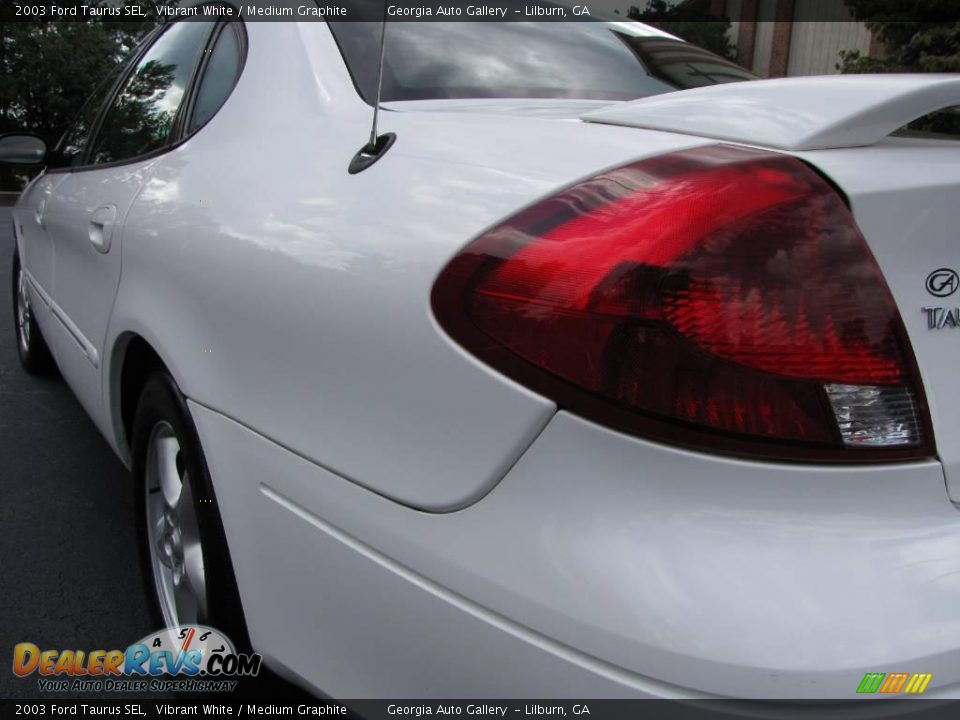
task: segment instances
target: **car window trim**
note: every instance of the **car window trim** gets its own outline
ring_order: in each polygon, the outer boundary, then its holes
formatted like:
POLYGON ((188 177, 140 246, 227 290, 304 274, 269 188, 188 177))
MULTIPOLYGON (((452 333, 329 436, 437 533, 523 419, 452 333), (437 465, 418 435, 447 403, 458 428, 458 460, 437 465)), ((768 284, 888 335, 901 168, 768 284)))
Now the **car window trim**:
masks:
MULTIPOLYGON (((189 134, 175 133, 185 103, 179 108, 167 142, 154 150, 131 157, 106 163, 89 163, 90 154, 100 133, 107 109, 112 105, 120 90, 145 54, 154 46, 160 35, 177 23, 171 22, 164 24, 152 32, 144 41, 144 46, 129 63, 131 63, 111 93, 110 99, 106 101, 98 114, 94 127, 93 140, 85 147, 83 164, 74 167, 60 168, 49 172, 86 172, 103 169, 107 169, 149 160, 164 154, 178 147, 199 131, 202 127, 189 134)), ((223 27, 229 25, 244 25, 242 18, 216 21, 204 45, 203 56, 193 69, 185 95, 192 96, 199 77, 199 70, 209 59, 215 39, 219 37, 223 27)), ((242 51, 242 59, 238 75, 231 92, 233 91, 245 66, 247 51, 245 27, 241 27, 242 51)), ((228 4, 222 2, 204 3, 205 4, 228 4)))
MULTIPOLYGON (((149 32, 136 49, 131 57, 126 61, 126 65, 115 80, 112 87, 98 109, 91 124, 87 137, 87 142, 83 149, 78 155, 82 159, 79 165, 72 165, 48 169, 46 174, 56 174, 72 172, 90 167, 87 162, 92 145, 99 135, 100 128, 107 109, 112 105, 119 91, 125 84, 131 73, 136 67, 142 57, 155 43, 159 37, 165 30, 167 26, 161 26, 149 32)), ((57 145, 57 150, 79 120, 79 117, 63 135, 57 145)))
MULTIPOLYGON (((176 124, 176 115, 167 141, 159 147, 146 153, 105 163, 91 163, 91 154, 100 136, 104 119, 117 96, 127 80, 143 58, 156 44, 164 33, 176 25, 178 21, 163 24, 158 30, 157 35, 130 66, 130 70, 126 73, 124 83, 115 88, 111 101, 99 115, 95 140, 89 143, 86 149, 85 164, 75 169, 79 171, 94 169, 106 169, 149 159, 166 151, 173 145, 169 142, 176 124)), ((210 46, 210 39, 216 32, 218 23, 216 22, 208 35, 201 51, 201 61, 197 62, 192 70, 187 85, 187 92, 189 92, 203 58, 210 46)), ((180 111, 178 107, 178 116, 180 111)))
MULTIPOLYGON (((175 127, 178 142, 184 141, 201 130, 219 113, 220 107, 201 125, 190 131, 189 127, 194 114, 196 102, 215 49, 221 37, 227 32, 233 32, 238 43, 240 54, 238 67, 231 85, 221 106, 226 104, 236 87, 244 71, 247 57, 247 38, 244 24, 241 19, 224 21, 215 28, 211 41, 202 59, 195 78, 189 89, 188 96, 182 105, 175 121, 175 127)), ((225 3, 210 3, 214 4, 227 4, 225 3)))

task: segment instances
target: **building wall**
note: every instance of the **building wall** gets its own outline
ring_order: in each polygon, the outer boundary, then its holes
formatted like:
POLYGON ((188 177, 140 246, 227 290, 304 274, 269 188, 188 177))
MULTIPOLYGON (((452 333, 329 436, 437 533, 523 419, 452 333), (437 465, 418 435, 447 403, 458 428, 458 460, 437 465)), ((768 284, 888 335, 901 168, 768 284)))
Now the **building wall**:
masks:
POLYGON ((750 67, 754 72, 762 77, 769 77, 770 62, 771 58, 775 25, 774 19, 777 0, 758 0, 757 7, 757 20, 753 59, 750 67))
MULTIPOLYGON (((787 68, 787 75, 812 75, 837 73, 836 65, 839 61, 839 52, 843 50, 856 49, 865 54, 870 53, 872 33, 861 23, 850 21, 847 14, 847 21, 804 20, 802 14, 798 12, 792 27, 789 58, 787 68)), ((810 4, 824 5, 841 10, 846 10, 833 0, 811 0, 810 4)), ((823 18, 826 12, 818 12, 814 17, 823 18)))
POLYGON ((720 14, 730 18, 731 26, 728 31, 727 35, 731 43, 736 47, 738 40, 738 36, 740 29, 740 18, 742 10, 742 0, 727 0, 724 8, 722 8, 720 14))
POLYGON ((790 75, 836 74, 840 50, 856 49, 867 55, 876 55, 881 49, 872 40, 872 33, 861 23, 854 21, 844 3, 839 0, 724 0, 722 11, 732 24, 729 36, 737 48, 737 61, 762 77, 790 75))

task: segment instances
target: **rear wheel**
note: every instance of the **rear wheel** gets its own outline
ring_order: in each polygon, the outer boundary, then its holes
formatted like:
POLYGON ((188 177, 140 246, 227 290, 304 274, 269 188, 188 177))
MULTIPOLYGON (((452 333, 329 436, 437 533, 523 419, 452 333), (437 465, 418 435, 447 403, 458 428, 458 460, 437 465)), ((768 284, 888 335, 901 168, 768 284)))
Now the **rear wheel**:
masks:
POLYGON ((137 510, 144 578, 157 620, 169 627, 197 624, 211 625, 229 635, 238 648, 248 647, 248 639, 233 571, 213 488, 196 432, 183 398, 172 378, 166 372, 157 372, 148 379, 140 396, 133 425, 134 474, 137 485, 137 510))
POLYGON ((23 368, 30 374, 43 375, 56 373, 56 365, 38 326, 32 310, 27 277, 21 265, 18 252, 14 251, 12 265, 12 290, 13 312, 19 360, 23 368))

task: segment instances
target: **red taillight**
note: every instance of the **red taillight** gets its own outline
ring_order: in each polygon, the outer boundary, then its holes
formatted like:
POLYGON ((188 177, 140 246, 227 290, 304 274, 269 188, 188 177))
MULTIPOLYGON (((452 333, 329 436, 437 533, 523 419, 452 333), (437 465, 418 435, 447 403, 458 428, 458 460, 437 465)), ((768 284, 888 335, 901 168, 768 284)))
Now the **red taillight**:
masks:
POLYGON ((520 213, 471 242, 444 270, 433 289, 433 310, 448 333, 470 351, 509 376, 556 400, 561 406, 617 428, 674 442, 784 458, 850 459, 913 458, 931 454, 930 431, 899 314, 880 271, 841 197, 820 176, 796 158, 735 147, 711 146, 658 157, 602 173, 520 213))

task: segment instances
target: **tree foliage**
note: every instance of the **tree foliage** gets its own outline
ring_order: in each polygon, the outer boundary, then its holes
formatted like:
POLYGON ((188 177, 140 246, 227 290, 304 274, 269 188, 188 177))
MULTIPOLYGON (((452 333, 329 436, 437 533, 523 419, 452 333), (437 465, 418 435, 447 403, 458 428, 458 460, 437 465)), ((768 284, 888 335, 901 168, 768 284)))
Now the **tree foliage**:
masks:
POLYGON ((846 72, 960 72, 960 22, 956 21, 955 0, 925 0, 921 3, 917 0, 846 0, 854 18, 864 22, 886 49, 886 55, 881 58, 869 58, 856 51, 847 51, 841 54, 840 69, 846 72))
MULTIPOLYGON (((54 142, 72 120, 90 92, 130 51, 139 39, 153 24, 153 18, 143 22, 105 22, 93 20, 87 22, 13 19, 14 8, 12 3, 0 10, 0 107, 0 133, 15 130, 29 130, 42 136, 49 142, 54 142)), ((59 5, 69 7, 82 5, 81 0, 60 0, 59 5)))
MULTIPOLYGON (((142 4, 147 20, 130 22, 76 21, 52 20, 48 17, 28 20, 15 17, 14 3, 0 3, 0 132, 27 131, 41 135, 51 147, 73 121, 90 92, 132 49, 141 36, 155 24, 154 7, 142 4)), ((7 189, 14 182, 10 169, 0 169, 0 183, 7 189)), ((58 0, 57 5, 68 8, 81 6, 82 0, 58 0)))
POLYGON ((725 58, 734 59, 734 48, 727 35, 732 23, 726 18, 717 18, 700 9, 697 3, 682 3, 671 6, 664 0, 649 0, 643 10, 636 6, 631 6, 627 14, 627 18, 654 26, 725 58))
MULTIPOLYGON (((845 0, 855 20, 863 21, 885 48, 884 57, 874 58, 868 57, 856 50, 842 51, 837 68, 844 73, 865 73, 892 72, 899 73, 960 72, 960 24, 957 20, 957 0, 845 0)), ((908 129, 960 134, 960 116, 955 113, 935 113, 912 124, 908 129)))
POLYGON ((957 0, 846 0, 846 4, 855 19, 864 22, 886 48, 887 56, 881 59, 866 58, 857 53, 844 53, 841 69, 848 72, 874 72, 880 70, 890 72, 960 72, 960 24, 957 20, 957 0))

